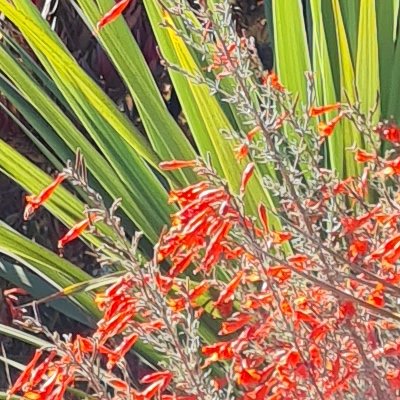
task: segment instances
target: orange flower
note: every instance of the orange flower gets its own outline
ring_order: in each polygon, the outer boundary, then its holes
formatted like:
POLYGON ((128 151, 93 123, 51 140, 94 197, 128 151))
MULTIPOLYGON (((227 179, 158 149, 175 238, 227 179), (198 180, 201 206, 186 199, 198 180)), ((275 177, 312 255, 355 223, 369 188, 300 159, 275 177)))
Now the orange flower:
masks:
POLYGON ((335 117, 331 120, 326 123, 321 121, 318 125, 318 130, 322 138, 323 137, 327 137, 331 136, 333 132, 335 127, 339 122, 343 116, 341 113, 335 117))
POLYGON ((292 239, 293 236, 292 233, 288 232, 272 232, 272 243, 275 244, 282 244, 292 239))
POLYGON ((261 223, 263 227, 264 233, 266 233, 266 235, 269 231, 268 222, 267 211, 265 205, 261 203, 259 203, 258 208, 258 213, 261 223))
POLYGON ((232 280, 220 294, 219 298, 218 299, 214 304, 216 306, 232 301, 234 297, 234 293, 236 289, 239 285, 244 274, 244 273, 241 269, 235 276, 232 280))
POLYGON ((400 257, 400 234, 398 234, 393 237, 384 243, 367 257, 364 261, 369 262, 373 260, 381 260, 383 264, 392 265, 397 262, 400 257))
POLYGON ((131 350, 131 349, 137 341, 139 337, 136 333, 133 333, 128 336, 124 337, 123 341, 122 342, 114 351, 110 351, 107 355, 108 359, 107 365, 107 369, 110 370, 114 367, 116 363, 120 361, 125 355, 127 352, 131 350))
POLYGON ((58 247, 59 249, 63 249, 66 244, 74 240, 80 236, 96 219, 98 217, 94 214, 91 214, 89 217, 78 223, 73 226, 58 242, 58 247))
POLYGON ((332 191, 334 195, 341 194, 349 194, 350 192, 350 183, 351 185, 354 181, 354 179, 353 177, 349 177, 342 181, 341 181, 334 186, 332 191))
POLYGON ((277 130, 282 127, 283 124, 285 120, 289 114, 287 111, 285 111, 279 116, 278 116, 274 124, 274 129, 277 130))
POLYGON ((340 103, 336 103, 334 104, 322 106, 312 106, 309 110, 309 116, 312 117, 316 117, 326 113, 329 112, 333 111, 339 108, 340 108, 340 103))
POLYGON ((219 331, 219 335, 227 335, 235 332, 242 328, 251 321, 252 317, 248 314, 240 313, 236 313, 236 315, 235 315, 227 321, 223 322, 221 330, 219 331))
POLYGON ((98 22, 96 26, 96 33, 106 26, 107 25, 115 20, 119 17, 129 4, 131 0, 121 0, 121 1, 114 5, 98 22))
POLYGON ((181 206, 180 210, 172 216, 172 227, 164 237, 159 247, 158 260, 160 261, 171 256, 173 266, 169 273, 170 278, 185 270, 192 262, 197 260, 201 249, 205 250, 203 262, 199 263, 199 269, 208 273, 225 252, 226 241, 233 222, 238 220, 237 212, 230 206, 230 195, 221 187, 211 187, 207 185, 196 184, 173 193, 174 199, 181 206))
POLYGON ((253 140, 255 135, 259 132, 260 132, 261 128, 258 126, 255 127, 249 131, 246 135, 246 137, 248 141, 252 141, 253 140))
MULTIPOLYGON (((196 304, 196 300, 207 291, 209 287, 209 283, 207 281, 203 281, 203 282, 196 286, 194 289, 190 290, 188 297, 189 297, 189 302, 192 308, 198 308, 198 304, 196 304)), ((178 312, 184 309, 187 303, 187 299, 185 297, 181 297, 176 299, 170 298, 166 301, 168 305, 173 311, 178 312)))
POLYGON ((393 123, 388 123, 390 124, 380 122, 377 127, 374 128, 374 131, 380 135, 381 139, 389 141, 396 144, 400 143, 400 129, 397 125, 393 123))
POLYGON ((281 283, 287 280, 291 277, 292 273, 291 270, 281 265, 277 265, 275 266, 271 266, 267 269, 266 273, 270 276, 271 276, 277 279, 281 283))
POLYGON ((8 391, 8 395, 12 395, 21 390, 30 380, 31 374, 34 369, 35 368, 38 361, 42 354, 42 350, 36 350, 34 356, 31 361, 27 364, 24 370, 19 376, 15 383, 14 384, 8 391))
POLYGON ((363 150, 360 150, 360 149, 356 151, 355 158, 356 161, 362 163, 373 161, 375 161, 377 157, 378 156, 374 153, 368 153, 363 150))
POLYGON ((400 369, 395 369, 397 370, 390 369, 386 374, 386 379, 387 379, 390 386, 393 390, 400 390, 400 369))
POLYGON ((194 167, 198 164, 196 160, 173 160, 171 161, 166 161, 159 163, 159 168, 166 171, 184 168, 189 167, 194 167))
POLYGON ((367 302, 377 307, 383 307, 385 303, 384 298, 384 294, 383 292, 384 288, 382 284, 383 283, 378 283, 375 288, 376 289, 372 290, 368 297, 367 302))
POLYGON ((259 371, 253 368, 238 368, 237 372, 235 374, 236 382, 240 385, 245 386, 243 387, 250 386, 251 386, 261 381, 262 376, 259 371))
POLYGON ((244 143, 240 145, 235 149, 235 158, 239 161, 240 161, 245 158, 248 154, 249 153, 249 149, 247 144, 244 143))
POLYGON ((396 159, 385 161, 385 165, 388 166, 382 170, 381 173, 383 175, 389 175, 387 176, 396 175, 400 175, 400 157, 397 157, 396 159))
POLYGON ((341 218, 341 222, 344 232, 342 233, 346 234, 350 234, 364 226, 370 222, 372 218, 374 218, 376 214, 380 211, 381 207, 378 205, 372 210, 360 216, 355 218, 353 217, 345 217, 341 218))
POLYGON ((116 335, 121 333, 129 326, 136 314, 135 309, 125 308, 127 309, 122 310, 110 318, 106 319, 104 318, 98 322, 98 328, 94 336, 98 339, 99 343, 103 344, 110 338, 116 335))
POLYGON ((26 200, 27 204, 24 211, 24 220, 28 220, 37 209, 46 202, 56 189, 65 179, 65 174, 61 173, 57 175, 57 176, 51 184, 44 189, 42 191, 39 195, 35 196, 31 195, 30 196, 26 196, 26 200))
POLYGON ((255 164, 251 162, 246 167, 243 173, 241 182, 240 191, 241 194, 244 194, 246 187, 249 181, 253 174, 255 166, 255 164))
POLYGON ((155 396, 165 389, 169 384, 173 378, 173 374, 168 371, 159 371, 145 376, 141 379, 140 383, 151 383, 146 389, 141 392, 137 392, 136 390, 131 390, 134 394, 134 400, 151 400, 155 396))
POLYGON ((325 323, 323 323, 313 328, 309 336, 309 339, 314 341, 317 343, 324 339, 329 332, 330 330, 329 326, 325 323))
POLYGON ((273 297, 272 293, 268 292, 266 293, 250 294, 246 295, 246 299, 244 304, 243 307, 247 309, 251 309, 255 310, 259 308, 267 305, 271 305, 273 301, 273 297))
POLYGON ((230 342, 219 342, 212 345, 202 347, 202 353, 208 357, 205 362, 203 368, 205 368, 214 362, 224 360, 228 360, 233 358, 233 350, 230 342))
POLYGON ((280 92, 284 92, 285 90, 284 86, 280 83, 277 74, 272 71, 268 71, 267 73, 263 75, 261 81, 263 85, 269 85, 274 89, 280 92))
POLYGON ((168 272, 168 276, 171 277, 175 277, 184 272, 190 265, 194 259, 194 254, 192 253, 188 253, 188 254, 181 258, 175 258, 172 266, 168 272))

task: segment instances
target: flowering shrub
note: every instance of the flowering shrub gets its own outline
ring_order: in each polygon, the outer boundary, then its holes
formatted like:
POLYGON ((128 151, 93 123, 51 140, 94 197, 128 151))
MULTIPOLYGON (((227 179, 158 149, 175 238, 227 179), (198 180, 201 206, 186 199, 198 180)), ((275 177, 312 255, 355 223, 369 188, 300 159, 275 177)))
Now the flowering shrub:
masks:
MULTIPOLYGON (((88 186, 80 158, 37 196, 29 196, 25 214, 28 218, 66 178, 86 192, 90 202, 86 217, 59 240, 60 250, 87 229, 100 236, 104 244, 98 250, 99 260, 124 269, 125 273, 118 282, 96 297, 96 302, 103 315, 92 337, 68 337, 62 340, 49 334, 44 327, 35 326, 54 340, 54 348, 39 349, 8 393, 22 393, 26 399, 62 399, 69 387, 85 387, 89 397, 105 399, 175 400, 214 399, 272 400, 283 399, 395 399, 400 388, 399 348, 400 251, 399 206, 400 173, 399 128, 391 122, 372 125, 373 109, 368 117, 361 113, 357 104, 316 105, 312 74, 307 74, 309 103, 299 105, 273 72, 250 75, 243 74, 243 65, 251 59, 251 42, 245 39, 232 42, 233 32, 222 24, 217 14, 209 15, 204 11, 217 36, 207 69, 216 72, 216 81, 202 81, 237 109, 249 130, 225 133, 226 138, 237 143, 236 156, 243 170, 240 185, 236 190, 219 177, 209 160, 168 160, 159 166, 166 171, 191 167, 199 178, 199 182, 184 188, 172 188, 169 200, 179 208, 171 217, 171 227, 162 233, 151 260, 145 260, 137 251, 139 236, 128 242, 116 213, 119 202, 107 209, 100 196, 88 186), (349 119, 363 136, 365 148, 348 148, 364 169, 361 175, 342 178, 321 163, 321 153, 343 119, 349 119), (139 341, 147 344, 159 354, 158 370, 145 374, 137 385, 128 374, 124 357, 139 341), (273 204, 258 203, 258 216, 248 212, 246 205, 250 181, 261 177, 273 200, 273 204), (112 228, 113 237, 103 237, 95 228, 100 221, 112 228), (221 87, 223 79, 233 79, 236 85, 232 93, 221 87), (392 148, 380 157, 381 140, 390 143, 392 148), (205 334, 204 326, 213 327, 214 335, 205 334), (279 229, 272 219, 281 221, 279 229)), ((98 28, 118 17, 112 11, 98 28)), ((13 315, 30 320, 14 310, 13 315)))
MULTIPOLYGON (((398 157, 382 158, 373 153, 357 150, 355 156, 357 160, 368 165, 363 176, 338 180, 333 172, 315 165, 315 188, 309 188, 307 183, 294 185, 287 171, 281 170, 284 184, 288 191, 281 199, 279 210, 284 220, 284 231, 270 229, 266 205, 260 204, 258 218, 247 215, 243 209, 247 183, 254 178, 254 163, 245 167, 239 194, 232 193, 211 167, 200 160, 167 162, 160 165, 166 169, 190 167, 203 179, 190 187, 170 191, 170 201, 178 204, 180 210, 173 215, 171 228, 162 235, 152 260, 143 264, 135 253, 136 241, 132 247, 127 241, 113 209, 107 210, 99 197, 83 184, 78 167, 64 170, 62 176, 85 188, 97 208, 87 211, 114 228, 115 237, 106 239, 101 257, 123 263, 127 272, 118 282, 96 297, 96 303, 104 315, 92 337, 76 337, 56 341, 54 349, 39 349, 9 392, 22 391, 27 399, 61 399, 67 388, 82 380, 90 383, 90 391, 101 398, 131 399, 216 399, 223 398, 268 399, 333 398, 338 395, 348 398, 393 398, 400 385, 397 338, 400 316, 397 312, 400 276, 397 265, 400 254, 398 188, 398 157), (124 356, 140 338, 162 354, 161 370, 144 376, 141 381, 143 388, 134 388, 125 372, 124 356), (210 315, 219 322, 218 335, 207 343, 202 340, 199 327, 210 315), (162 260, 168 260, 169 267, 165 270, 159 266, 162 260), (380 201, 368 201, 368 194, 380 201)), ((95 221, 88 217, 71 230, 60 242, 65 245, 95 221)), ((342 106, 343 115, 355 119, 356 111, 342 106)), ((271 139, 281 134, 276 130, 264 132, 262 128, 260 134, 270 135, 271 139)), ((389 135, 380 129, 368 135, 389 135)), ((43 193, 54 190, 54 183, 43 193)), ((55 182, 59 184, 64 180, 57 177, 55 182)), ((42 193, 36 198, 48 199, 42 193)), ((31 195, 27 207, 32 207, 31 195)))

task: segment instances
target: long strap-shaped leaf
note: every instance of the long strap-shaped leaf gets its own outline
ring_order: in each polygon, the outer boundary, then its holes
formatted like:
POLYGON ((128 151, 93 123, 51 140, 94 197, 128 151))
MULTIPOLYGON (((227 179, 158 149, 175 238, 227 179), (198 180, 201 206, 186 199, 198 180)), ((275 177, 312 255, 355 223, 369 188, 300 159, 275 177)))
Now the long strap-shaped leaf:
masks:
POLYGON ((277 72, 284 85, 292 92, 299 95, 301 101, 304 105, 307 99, 306 85, 304 73, 310 70, 310 65, 309 52, 303 16, 303 10, 301 0, 282 1, 272 0, 268 0, 272 2, 273 27, 274 31, 274 44, 276 67, 277 72))
MULTIPOLYGON (((377 24, 375 0, 370 0, 366 1, 361 1, 360 8, 356 67, 356 84, 360 98, 360 108, 363 113, 367 114, 376 104, 380 90, 379 68, 377 24)), ((377 111, 374 116, 373 122, 377 122, 380 117, 380 108, 379 105, 377 111)))
MULTIPOLYGON (((42 189, 50 184, 53 179, 37 167, 5 142, 0 139, 0 171, 8 176, 30 193, 39 193, 42 189)), ((71 226, 83 218, 84 204, 63 187, 59 187, 44 205, 48 210, 66 225, 71 226)), ((85 231, 82 236, 87 241, 95 246, 99 246, 101 243, 99 239, 85 231)), ((111 229, 102 224, 97 224, 98 228, 102 233, 110 235, 111 229)))
MULTIPOLYGON (((161 229, 169 220, 169 215, 172 209, 167 204, 167 193, 158 180, 146 165, 124 141, 104 132, 100 132, 103 126, 100 121, 99 126, 94 128, 102 135, 98 140, 107 159, 103 157, 65 115, 49 96, 23 71, 15 60, 0 46, 0 68, 12 79, 15 86, 52 127, 53 131, 41 130, 37 132, 51 145, 52 139, 48 137, 54 135, 54 130, 72 151, 80 148, 84 155, 89 169, 112 198, 123 198, 122 208, 126 214, 145 235, 153 242, 157 241, 161 229), (155 208, 159 211, 154 213, 155 208)), ((21 112, 27 111, 21 108, 21 112)), ((30 116, 25 114, 28 120, 30 116)), ((92 115, 93 120, 96 115, 92 115)), ((110 127, 109 132, 113 132, 110 127)))
MULTIPOLYGON (((340 100, 343 102, 347 102, 346 94, 351 102, 355 102, 355 76, 348 42, 340 8, 339 0, 332 0, 333 12, 335 20, 336 32, 338 46, 341 90, 340 95, 340 100)), ((344 132, 343 139, 343 146, 341 151, 344 152, 346 148, 351 148, 354 144, 361 148, 363 147, 363 141, 361 136, 353 125, 346 119, 340 124, 344 132)), ((345 176, 358 176, 361 172, 361 166, 354 159, 354 155, 346 151, 344 156, 345 160, 345 176)))
POLYGON ((78 64, 68 52, 65 47, 43 19, 37 9, 31 3, 24 0, 17 0, 14 7, 4 0, 0 0, 0 9, 21 31, 26 39, 50 73, 50 75, 58 73, 62 77, 66 78, 65 84, 71 84, 77 87, 76 81, 80 82, 80 88, 85 88, 87 92, 82 91, 82 100, 90 101, 90 106, 97 110, 110 125, 142 156, 148 161, 156 166, 159 161, 158 157, 149 147, 146 141, 126 118, 120 113, 115 105, 81 68, 78 64))
POLYGON ((358 31, 359 19, 360 3, 366 3, 370 0, 365 1, 355 0, 350 1, 344 0, 339 0, 340 4, 343 23, 346 33, 348 40, 350 54, 354 67, 355 67, 358 48, 358 31))
MULTIPOLYGON (((313 58, 313 69, 315 72, 315 79, 316 97, 318 105, 331 104, 336 103, 336 96, 331 64, 326 38, 326 34, 322 12, 322 0, 311 0, 311 9, 313 24, 313 58)), ((338 127, 333 135, 328 139, 328 147, 330 167, 336 170, 340 177, 344 175, 344 165, 343 140, 344 131, 338 127)), ((328 119, 332 117, 333 113, 327 115, 328 119)))
POLYGON ((376 2, 376 18, 377 34, 379 58, 379 68, 381 96, 381 109, 383 117, 388 117, 388 111, 389 95, 392 89, 394 83, 391 79, 391 73, 394 68, 400 69, 399 65, 394 65, 395 36, 397 36, 397 32, 394 34, 395 21, 397 21, 397 15, 395 9, 395 5, 396 1, 390 0, 388 1, 380 1, 376 2))
MULTIPOLYGON (((98 39, 113 63, 132 96, 153 147, 161 159, 194 159, 195 152, 181 129, 168 111, 161 96, 141 51, 123 19, 120 18, 100 31, 98 39)), ((102 15, 114 5, 113 0, 102 0, 98 1, 88 0, 77 0, 91 28, 95 27, 102 15)), ((175 172, 191 179, 196 180, 190 170, 175 172)))
MULTIPOLYGON (((81 282, 90 279, 89 275, 68 261, 60 257, 43 247, 31 241, 4 224, 0 222, 0 252, 9 256, 17 260, 48 283, 53 289, 53 293, 73 284, 81 282)), ((91 325, 93 326, 96 318, 100 316, 99 312, 93 301, 93 297, 86 293, 79 293, 70 299, 81 308, 87 312, 89 317, 92 317, 91 325)))

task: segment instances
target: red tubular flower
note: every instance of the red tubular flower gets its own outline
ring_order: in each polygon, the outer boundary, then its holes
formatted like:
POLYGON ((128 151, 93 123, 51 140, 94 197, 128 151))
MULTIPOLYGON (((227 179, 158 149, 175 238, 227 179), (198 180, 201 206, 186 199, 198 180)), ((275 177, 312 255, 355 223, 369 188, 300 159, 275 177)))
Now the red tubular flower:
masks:
POLYGON ((395 175, 400 175, 400 157, 396 157, 398 158, 392 160, 386 161, 384 162, 386 166, 381 172, 382 175, 386 175, 390 176, 395 175))
POLYGON ((26 385, 30 380, 32 371, 33 371, 37 364, 39 359, 40 358, 42 354, 42 350, 36 350, 34 356, 31 361, 27 364, 24 370, 19 376, 15 383, 14 384, 8 391, 8 395, 12 395, 21 390, 23 390, 26 385))
POLYGON ((235 332, 242 328, 251 321, 252 317, 248 314, 241 313, 237 313, 237 314, 233 316, 229 320, 222 323, 222 327, 219 333, 219 335, 227 335, 235 332))
POLYGON ((327 137, 331 136, 336 126, 342 118, 344 114, 340 114, 335 117, 331 120, 326 123, 321 121, 318 125, 318 130, 321 137, 327 137))
POLYGON ((195 167, 197 164, 197 160, 173 160, 171 161, 166 161, 159 163, 159 168, 166 171, 184 168, 190 167, 189 168, 195 167))
POLYGON ((261 380, 262 376, 259 371, 253 368, 238 368, 236 371, 235 375, 236 381, 239 385, 246 387, 252 386, 257 383, 261 380))
POLYGON ((213 305, 218 306, 222 304, 227 303, 233 300, 235 291, 239 285, 243 277, 244 273, 241 269, 235 276, 232 280, 225 288, 220 294, 218 300, 213 305))
POLYGON ((288 232, 272 232, 272 243, 275 244, 282 244, 292 239, 293 236, 292 233, 288 232))
POLYGON ((183 208, 172 216, 172 226, 159 245, 158 256, 159 261, 171 256, 172 266, 168 276, 173 277, 185 271, 191 263, 200 259, 200 250, 205 250, 203 260, 199 268, 208 273, 211 269, 220 259, 226 248, 226 242, 232 225, 231 221, 236 222, 238 218, 237 212, 230 206, 230 195, 221 187, 211 187, 207 182, 190 186, 184 189, 172 192, 173 200, 183 208))
POLYGON ((138 391, 133 390, 135 400, 151 400, 155 396, 164 390, 169 384, 173 377, 172 373, 168 371, 160 371, 162 372, 157 372, 147 375, 141 379, 140 383, 151 383, 146 389, 141 392, 136 392, 138 391))
POLYGON ((145 383, 150 383, 157 382, 161 383, 161 387, 166 387, 171 381, 173 377, 173 374, 169 371, 159 371, 149 374, 148 374, 141 379, 140 382, 144 384, 145 383))
POLYGON ((360 149, 356 151, 355 158, 356 161, 362 163, 374 161, 376 160, 377 156, 375 153, 368 153, 363 150, 360 150, 360 149))
POLYGON ((394 264, 400 257, 400 234, 398 234, 393 237, 384 243, 377 249, 368 256, 365 261, 368 262, 373 260, 377 260, 381 259, 382 261, 390 264, 394 264))
POLYGON ((253 174, 255 166, 255 164, 251 162, 246 167, 242 175, 242 178, 240 188, 240 193, 243 194, 244 194, 246 187, 249 181, 253 174))
POLYGON ((221 242, 228 234, 232 226, 231 224, 226 222, 222 222, 218 228, 214 231, 211 239, 206 249, 206 250, 201 267, 201 269, 208 273, 211 269, 218 261, 221 255, 224 251, 223 245, 221 247, 221 242))
POLYGON ((131 349, 137 341, 139 337, 137 334, 133 333, 128 336, 124 337, 123 341, 122 342, 114 351, 107 354, 108 358, 107 367, 108 370, 111 370, 115 365, 118 362, 124 357, 127 352, 131 350, 131 349))
POLYGON ((127 7, 131 1, 132 0, 121 0, 121 1, 114 5, 98 22, 96 26, 96 32, 100 31, 103 28, 110 23, 116 20, 122 13, 127 7))
POLYGON ((268 221, 267 212, 266 208, 264 204, 260 203, 258 206, 258 213, 263 229, 265 234, 269 233, 268 221))
POLYGON ((280 82, 277 74, 272 71, 268 71, 267 73, 263 75, 261 81, 263 85, 269 85, 274 89, 280 92, 284 92, 285 88, 280 82))
POLYGON ((246 137, 249 142, 253 140, 256 134, 261 131, 261 128, 258 126, 255 127, 249 131, 246 135, 246 137))
POLYGON ((384 288, 382 284, 378 283, 375 288, 376 289, 372 290, 368 297, 367 301, 368 303, 380 308, 384 306, 385 302, 384 297, 384 288))
POLYGON ((369 223, 380 210, 382 208, 378 205, 372 210, 360 216, 355 218, 351 217, 345 217, 341 218, 341 222, 344 231, 343 234, 348 234, 353 233, 358 229, 359 229, 369 223))
POLYGON ((214 362, 224 360, 228 360, 232 359, 234 354, 233 351, 232 346, 230 342, 219 342, 212 345, 202 347, 202 352, 207 358, 203 366, 205 368, 214 362))
POLYGON ((340 103, 334 103, 336 104, 332 104, 323 106, 312 106, 309 110, 309 116, 312 117, 316 117, 321 115, 335 110, 339 108, 340 108, 340 103))
POLYGON ((246 157, 247 157, 248 153, 249 153, 249 149, 247 144, 244 143, 240 145, 235 149, 235 158, 239 161, 240 161, 246 157))
POLYGON ((91 214, 89 217, 78 223, 73 226, 58 242, 58 247, 59 249, 63 249, 66 244, 74 240, 80 236, 96 219, 98 217, 94 214, 91 214))
POLYGON ((65 174, 61 173, 57 175, 57 176, 51 184, 44 189, 36 196, 31 195, 26 197, 26 201, 27 203, 24 212, 24 220, 28 220, 37 209, 46 202, 56 189, 65 179, 65 174))
POLYGON ((386 378, 390 386, 393 390, 400 390, 400 369, 392 370, 394 369, 390 370, 386 373, 386 378))
POLYGON ((400 143, 400 129, 396 124, 392 123, 379 123, 377 127, 374 128, 374 131, 379 134, 380 138, 383 140, 389 141, 396 144, 400 143))
POLYGON ((105 320, 104 318, 98 322, 98 328, 95 335, 98 339, 101 344, 105 343, 108 339, 122 332, 129 326, 133 319, 135 315, 135 310, 127 309, 120 312, 109 319, 105 320))

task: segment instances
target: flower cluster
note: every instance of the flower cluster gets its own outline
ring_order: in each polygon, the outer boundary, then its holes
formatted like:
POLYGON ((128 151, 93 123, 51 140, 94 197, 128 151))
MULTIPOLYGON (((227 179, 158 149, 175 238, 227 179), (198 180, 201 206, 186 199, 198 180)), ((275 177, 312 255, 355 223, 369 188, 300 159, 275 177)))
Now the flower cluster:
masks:
MULTIPOLYGON (((100 219, 115 231, 112 239, 101 236, 105 246, 98 250, 100 258, 125 269, 124 275, 95 300, 103 315, 91 337, 76 337, 57 342, 54 348, 39 350, 8 393, 22 393, 28 399, 61 399, 67 388, 83 381, 88 383, 88 394, 107 399, 218 400, 222 399, 263 400, 332 399, 336 398, 395 399, 400 388, 399 348, 400 256, 400 158, 397 154, 400 130, 393 122, 374 124, 352 104, 316 105, 312 76, 308 74, 309 100, 300 111, 291 95, 273 71, 255 77, 245 67, 248 63, 247 40, 236 38, 233 27, 224 25, 223 12, 211 12, 199 2, 195 15, 215 32, 214 42, 207 47, 213 49, 204 59, 208 73, 214 73, 218 84, 199 79, 237 111, 243 123, 227 137, 240 142, 235 152, 237 160, 244 163, 238 193, 234 193, 209 164, 199 160, 170 160, 159 165, 166 172, 179 168, 192 168, 199 178, 197 183, 184 188, 171 188, 169 200, 179 208, 171 217, 171 227, 161 236, 152 259, 143 261, 125 236, 119 220, 102 204, 95 204, 95 210, 68 232, 59 242, 60 249, 100 219), (343 178, 334 171, 321 166, 320 156, 326 141, 331 140, 343 119, 348 119, 363 136, 365 148, 347 149, 361 165, 361 174, 343 178), (140 344, 150 346, 156 354, 152 360, 157 371, 150 372, 136 382, 130 379, 125 355, 140 344), (268 204, 249 196, 248 184, 257 168, 270 197, 268 204), (230 93, 222 84, 222 79, 233 79, 236 84, 230 93), (386 141, 394 148, 384 153, 380 150, 380 140, 386 141), (332 119, 321 121, 327 113, 336 113, 332 119)), ((53 194, 59 184, 74 174, 66 170, 37 196, 29 196, 25 216, 29 216, 53 194)), ((125 5, 120 4, 103 21, 104 25, 115 18, 125 5)), ((14 318, 23 317, 13 302, 14 318)), ((176 0, 184 11, 187 3, 176 0)), ((202 36, 193 41, 199 47, 202 36)))

